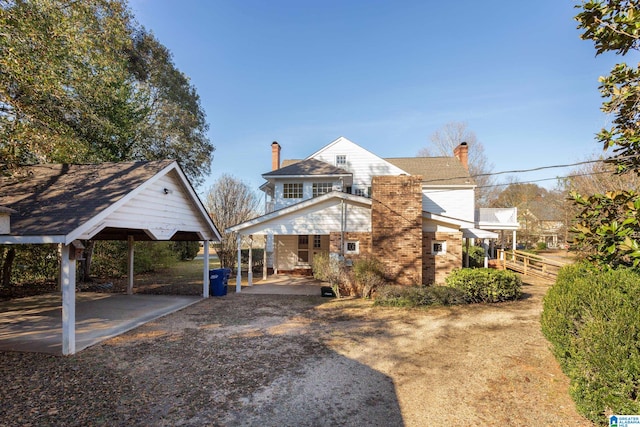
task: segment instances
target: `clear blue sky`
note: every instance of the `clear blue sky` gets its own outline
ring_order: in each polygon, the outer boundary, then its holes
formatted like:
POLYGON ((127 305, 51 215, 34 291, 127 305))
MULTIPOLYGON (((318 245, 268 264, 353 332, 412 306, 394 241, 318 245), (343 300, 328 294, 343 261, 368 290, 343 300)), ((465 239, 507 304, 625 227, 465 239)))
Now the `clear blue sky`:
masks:
MULTIPOLYGON (((617 59, 614 55, 596 57, 592 42, 580 40, 573 17, 577 12, 573 1, 555 0, 522 1, 504 0, 414 1, 284 0, 131 0, 130 5, 136 19, 173 52, 175 65, 189 77, 197 89, 210 126, 209 136, 216 148, 210 177, 199 190, 203 193, 222 173, 229 173, 256 189, 263 181, 260 175, 271 170, 270 143, 275 140, 282 145, 282 158, 304 158, 341 135, 383 157, 415 156, 438 128, 450 121, 464 122, 475 132, 496 172, 580 161, 602 149, 593 137, 608 120, 600 111, 598 76, 606 74, 617 59)), ((558 169, 514 176, 523 181, 564 175, 568 171, 558 169)), ((553 186, 551 181, 540 185, 553 186)))

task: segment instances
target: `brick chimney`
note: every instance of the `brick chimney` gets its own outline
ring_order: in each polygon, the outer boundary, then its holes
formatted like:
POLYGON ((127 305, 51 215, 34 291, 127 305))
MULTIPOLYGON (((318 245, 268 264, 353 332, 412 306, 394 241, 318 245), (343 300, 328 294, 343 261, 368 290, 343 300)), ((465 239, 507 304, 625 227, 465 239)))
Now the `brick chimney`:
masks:
POLYGON ((280 168, 280 157, 281 147, 277 141, 273 141, 271 145, 272 149, 272 170, 276 170, 280 168))
POLYGON ((454 148, 454 156, 460 161, 467 171, 469 171, 468 160, 468 144, 465 142, 461 142, 458 146, 454 148))

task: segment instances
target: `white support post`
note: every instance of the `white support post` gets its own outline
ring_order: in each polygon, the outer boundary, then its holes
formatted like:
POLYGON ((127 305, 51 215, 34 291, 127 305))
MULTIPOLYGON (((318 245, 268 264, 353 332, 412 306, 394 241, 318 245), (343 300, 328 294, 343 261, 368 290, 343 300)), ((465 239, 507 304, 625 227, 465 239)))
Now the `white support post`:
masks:
POLYGON ((251 234, 249 237, 249 247, 248 268, 248 286, 252 286, 252 281, 253 277, 252 270, 252 249, 253 239, 251 234))
POLYGON ((236 293, 240 293, 241 291, 241 237, 242 236, 238 235, 237 240, 237 266, 236 287, 236 293))
POLYGON ((269 236, 265 235, 264 245, 263 254, 263 280, 267 280, 267 273, 268 269, 267 262, 268 261, 267 254, 267 247, 268 243, 267 242, 268 237, 269 236))
POLYGON ((203 269, 203 291, 202 295, 205 299, 209 297, 210 282, 209 284, 210 277, 209 279, 209 240, 204 240, 203 245, 204 245, 203 264, 204 264, 203 269))
POLYGON ((70 355, 74 354, 76 350, 75 333, 75 293, 76 279, 75 274, 77 261, 70 259, 70 251, 75 250, 69 245, 62 245, 61 250, 61 262, 60 267, 61 271, 62 309, 62 355, 70 355))
POLYGON ((517 249, 516 238, 516 230, 513 230, 512 239, 512 250, 516 251, 515 250, 517 249))
POLYGON ((128 278, 127 295, 133 295, 134 277, 134 237, 129 235, 127 239, 128 243, 128 255, 127 260, 128 274, 128 278))

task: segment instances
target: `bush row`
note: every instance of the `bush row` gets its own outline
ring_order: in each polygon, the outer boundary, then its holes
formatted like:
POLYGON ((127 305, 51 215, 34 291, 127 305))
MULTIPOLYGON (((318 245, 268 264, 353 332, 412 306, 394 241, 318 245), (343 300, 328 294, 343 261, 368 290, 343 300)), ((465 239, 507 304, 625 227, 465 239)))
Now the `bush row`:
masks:
POLYGON ((450 305, 483 302, 497 302, 517 299, 521 293, 522 282, 519 276, 512 272, 487 269, 466 269, 453 271, 446 279, 446 286, 387 286, 380 288, 376 297, 376 304, 388 306, 407 306, 411 307, 433 305, 450 305))
POLYGON ((597 271, 585 263, 565 267, 560 271, 556 283, 545 296, 541 320, 543 333, 552 344, 554 353, 571 382, 571 393, 580 412, 594 422, 606 425, 608 414, 640 414, 640 273, 627 269, 597 271))

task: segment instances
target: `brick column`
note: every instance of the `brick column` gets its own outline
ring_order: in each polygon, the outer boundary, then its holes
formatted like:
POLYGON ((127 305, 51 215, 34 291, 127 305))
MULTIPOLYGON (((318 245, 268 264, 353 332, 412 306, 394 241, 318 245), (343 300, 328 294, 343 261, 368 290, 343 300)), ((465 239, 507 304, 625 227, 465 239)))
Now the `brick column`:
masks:
POLYGON ((421 176, 379 176, 373 177, 372 186, 372 254, 385 265, 385 270, 388 280, 397 284, 406 285, 417 285, 422 284, 422 203, 421 176))

